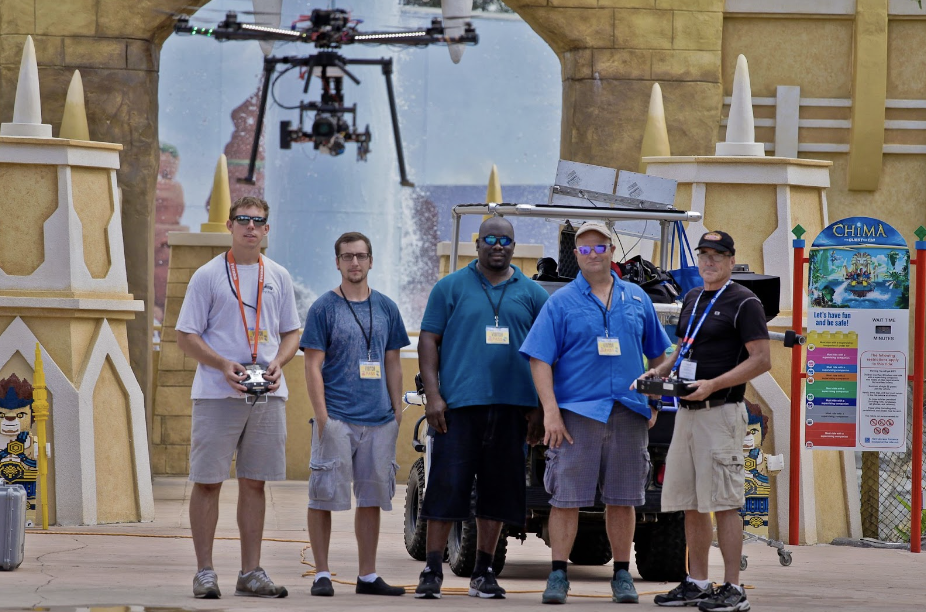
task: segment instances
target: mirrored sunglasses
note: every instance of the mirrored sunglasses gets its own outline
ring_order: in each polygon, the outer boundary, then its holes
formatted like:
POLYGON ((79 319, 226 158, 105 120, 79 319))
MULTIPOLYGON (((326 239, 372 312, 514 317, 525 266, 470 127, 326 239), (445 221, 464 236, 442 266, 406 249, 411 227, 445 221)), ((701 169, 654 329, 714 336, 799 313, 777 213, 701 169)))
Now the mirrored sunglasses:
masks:
POLYGON ((599 244, 592 246, 578 246, 577 249, 580 254, 584 256, 588 256, 593 250, 597 254, 604 254, 610 247, 611 245, 599 244))
POLYGON ((498 244, 504 247, 510 245, 513 241, 512 237, 506 236, 488 235, 482 238, 483 242, 488 245, 491 246, 498 244))
POLYGON ((267 218, 259 216, 238 215, 234 217, 236 223, 242 226, 247 226, 252 220, 256 228, 264 226, 267 222, 267 218))

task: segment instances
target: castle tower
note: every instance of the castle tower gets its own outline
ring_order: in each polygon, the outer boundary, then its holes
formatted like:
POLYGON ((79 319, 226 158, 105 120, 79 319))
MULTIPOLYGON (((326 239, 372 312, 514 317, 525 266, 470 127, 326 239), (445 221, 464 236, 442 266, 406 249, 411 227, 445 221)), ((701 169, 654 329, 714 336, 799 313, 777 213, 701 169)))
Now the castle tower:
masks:
POLYGON ((33 41, 26 37, 12 122, 0 126, 0 180, 5 194, 0 207, 16 223, 4 224, 0 246, 0 368, 15 367, 31 380, 34 374, 37 341, 40 345, 50 403, 49 438, 51 444, 48 491, 38 493, 55 501, 49 508, 50 522, 65 525, 150 521, 154 516, 143 394, 130 367, 126 324, 144 307, 128 293, 119 193, 116 177, 122 145, 71 139, 85 131, 86 121, 79 76, 73 81, 64 123, 71 138, 52 138, 51 125, 43 124, 33 41))

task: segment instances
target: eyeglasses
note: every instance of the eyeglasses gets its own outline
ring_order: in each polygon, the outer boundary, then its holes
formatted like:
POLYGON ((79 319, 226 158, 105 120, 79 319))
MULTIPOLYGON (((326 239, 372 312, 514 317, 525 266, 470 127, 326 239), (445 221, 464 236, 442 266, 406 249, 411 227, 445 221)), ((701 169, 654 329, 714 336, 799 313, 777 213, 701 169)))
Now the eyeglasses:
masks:
POLYGON ((513 241, 512 237, 506 236, 487 235, 482 238, 482 240, 486 245, 493 246, 497 244, 501 245, 503 247, 510 245, 513 241))
POLYGON ((238 215, 233 218, 236 223, 242 226, 247 226, 253 221, 255 227, 263 227, 267 222, 267 217, 256 216, 242 215, 238 215))
POLYGON ((698 253, 698 261, 706 263, 709 261, 715 263, 719 263, 723 261, 729 255, 721 253, 698 253))
POLYGON ((355 258, 360 262, 364 262, 371 258, 369 253, 342 253, 337 256, 339 260, 346 263, 351 262, 355 258))
POLYGON ((591 246, 578 246, 577 249, 580 254, 584 256, 590 255, 593 250, 597 254, 603 254, 609 249, 611 245, 601 244, 591 246))

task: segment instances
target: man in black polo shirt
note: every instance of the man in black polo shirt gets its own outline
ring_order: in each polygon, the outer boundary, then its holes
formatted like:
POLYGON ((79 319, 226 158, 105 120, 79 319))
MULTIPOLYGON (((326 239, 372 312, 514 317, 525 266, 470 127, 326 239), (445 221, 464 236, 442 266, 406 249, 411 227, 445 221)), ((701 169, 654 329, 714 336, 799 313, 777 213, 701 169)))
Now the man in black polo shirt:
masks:
POLYGON ((761 302, 750 290, 731 281, 735 251, 733 238, 725 232, 716 231, 703 234, 698 245, 698 264, 705 288, 693 289, 685 296, 677 330, 679 341, 675 354, 645 376, 666 376, 672 373, 693 383, 697 390, 680 399, 672 442, 668 454, 662 496, 662 512, 685 511, 685 525, 689 556, 689 576, 667 594, 655 596, 655 604, 662 606, 697 605, 702 612, 743 612, 751 608, 738 579, 742 549, 742 521, 738 511, 745 504, 742 444, 747 428, 747 413, 743 400, 746 383, 771 368, 767 326, 761 302), (712 539, 712 526, 710 513, 714 513, 725 570, 723 585, 714 589, 708 578, 708 556, 712 539))

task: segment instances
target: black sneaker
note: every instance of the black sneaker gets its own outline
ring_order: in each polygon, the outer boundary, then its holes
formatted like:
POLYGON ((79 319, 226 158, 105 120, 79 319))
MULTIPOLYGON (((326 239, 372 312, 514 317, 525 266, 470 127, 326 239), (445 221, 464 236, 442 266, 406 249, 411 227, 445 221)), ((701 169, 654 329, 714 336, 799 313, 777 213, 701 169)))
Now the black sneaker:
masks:
POLYGON ((419 583, 415 590, 415 598, 434 599, 441 599, 441 587, 443 578, 442 574, 438 574, 427 567, 421 573, 419 579, 419 583))
POLYGON ((506 597, 506 591, 498 585, 494 572, 490 567, 485 574, 472 577, 470 583, 468 594, 472 597, 502 599, 506 597))
POLYGON ((371 582, 361 581, 358 576, 355 592, 359 594, 394 596, 400 596, 405 594, 405 589, 402 587, 388 585, 381 577, 377 577, 375 581, 371 582))
POLYGON ((702 601, 707 599, 712 593, 712 584, 703 590, 697 585, 686 578, 681 583, 666 594, 662 594, 655 596, 654 603, 659 606, 671 607, 696 606, 702 601))
POLYGON ((730 583, 725 583, 720 587, 714 589, 710 596, 699 603, 697 608, 702 612, 747 612, 751 607, 744 591, 742 592, 730 583))
POLYGON ((327 576, 317 579, 312 586, 310 592, 312 596, 323 596, 330 597, 334 595, 334 589, 331 581, 327 576))

